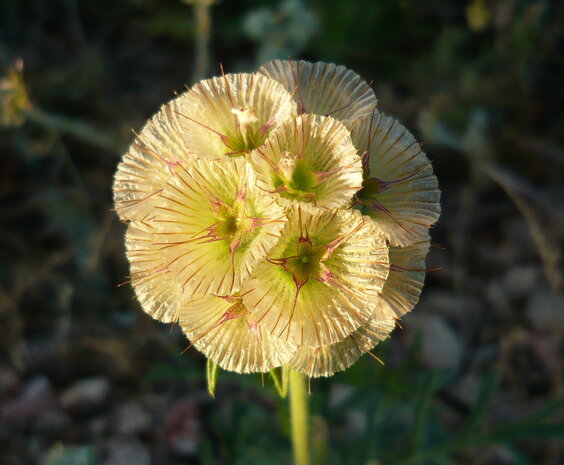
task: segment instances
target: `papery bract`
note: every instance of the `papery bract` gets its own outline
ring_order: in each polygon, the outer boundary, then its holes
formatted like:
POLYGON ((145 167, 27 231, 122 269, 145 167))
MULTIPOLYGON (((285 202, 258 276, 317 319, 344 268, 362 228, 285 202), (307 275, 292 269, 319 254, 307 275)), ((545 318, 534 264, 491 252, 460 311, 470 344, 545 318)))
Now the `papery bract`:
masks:
POLYGON ((353 195, 362 187, 362 163, 352 142, 349 131, 335 119, 313 115, 303 115, 293 119, 288 120, 273 131, 265 145, 253 151, 250 160, 259 180, 259 187, 276 198, 280 204, 289 207, 294 203, 309 203, 316 206, 331 208, 350 205, 353 195))
POLYGON ((385 233, 391 245, 398 246, 406 246, 425 239, 429 229, 437 220, 440 214, 440 190, 430 162, 415 139, 407 129, 396 120, 375 110, 370 117, 359 122, 353 129, 351 134, 354 144, 365 160, 365 164, 363 189, 357 194, 357 204, 363 213, 371 216, 385 233))
POLYGON ((302 60, 298 61, 274 60, 261 67, 258 72, 281 83, 287 91, 291 93, 298 104, 298 113, 310 113, 325 116, 330 116, 348 125, 370 115, 376 106, 377 102, 375 94, 365 81, 357 74, 343 66, 323 62, 311 63, 302 60))
POLYGON ((287 363, 297 348, 294 345, 280 338, 276 338, 263 328, 253 317, 243 303, 240 295, 219 296, 209 295, 200 299, 194 300, 183 307, 179 322, 183 330, 195 347, 223 369, 241 373, 264 372, 287 363))
POLYGON ((258 266, 243 286, 243 301, 260 322, 274 335, 301 345, 321 345, 334 343, 344 338, 366 321, 371 314, 388 275, 388 248, 372 221, 363 219, 359 212, 344 210, 312 210, 306 207, 298 207, 289 212, 289 220, 281 234, 281 238, 269 252, 267 260, 258 266))

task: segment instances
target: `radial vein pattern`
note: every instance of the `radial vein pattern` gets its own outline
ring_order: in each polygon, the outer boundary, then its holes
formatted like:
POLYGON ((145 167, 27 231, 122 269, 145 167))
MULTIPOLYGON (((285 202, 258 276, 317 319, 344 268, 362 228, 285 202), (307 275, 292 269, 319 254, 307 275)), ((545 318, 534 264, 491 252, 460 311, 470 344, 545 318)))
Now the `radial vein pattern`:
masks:
POLYGON ((330 208, 348 205, 362 184, 362 163, 351 140, 349 131, 340 123, 334 119, 312 115, 302 115, 283 124, 273 132, 264 146, 253 151, 250 160, 259 180, 259 187, 266 192, 275 196, 280 203, 286 206, 291 206, 293 202, 300 203, 309 203, 316 206, 330 208))
POLYGON ((303 61, 292 61, 274 60, 260 68, 259 72, 270 78, 280 82, 294 97, 298 104, 299 113, 310 113, 325 116, 330 116, 345 123, 350 124, 369 115, 376 108, 377 101, 374 93, 365 81, 352 71, 342 66, 320 62, 314 63, 303 61))
POLYGON ((256 180, 248 164, 242 159, 228 159, 219 161, 198 160, 187 170, 180 169, 169 179, 162 192, 150 202, 153 206, 153 215, 144 221, 148 226, 143 231, 152 238, 146 240, 153 254, 158 254, 171 277, 182 289, 185 295, 198 296, 209 294, 229 294, 239 291, 242 279, 248 276, 257 263, 265 257, 268 250, 273 244, 286 220, 282 210, 273 199, 264 196, 255 186, 256 180))
POLYGON ((242 302, 242 298, 238 295, 223 296, 209 295, 200 299, 196 299, 184 306, 180 314, 180 323, 183 330, 197 348, 215 363, 224 369, 241 373, 260 372, 265 372, 275 367, 286 364, 296 349, 294 345, 281 339, 272 336, 254 320, 242 302))
POLYGON ((330 344, 341 340, 365 322, 372 313, 388 273, 388 251, 384 241, 371 221, 365 221, 358 212, 344 210, 322 211, 298 207, 290 212, 288 222, 281 234, 281 238, 268 254, 267 260, 258 266, 243 286, 243 301, 264 327, 274 335, 297 344, 319 345, 330 344))
POLYGON ((286 365, 311 377, 328 376, 347 368, 391 333, 400 317, 411 310, 419 300, 426 272, 425 259, 429 249, 429 231, 440 215, 440 192, 430 162, 415 139, 400 123, 376 110, 377 100, 370 86, 351 70, 333 64, 274 60, 255 73, 226 74, 199 82, 161 107, 139 132, 118 167, 113 186, 115 207, 120 219, 127 223, 126 250, 131 266, 130 279, 141 306, 151 316, 163 322, 178 322, 192 345, 221 368, 242 373, 265 372, 286 365))
POLYGON ((440 190, 430 162, 415 139, 407 129, 394 119, 375 111, 370 118, 362 120, 352 131, 353 142, 366 161, 363 188, 357 195, 357 203, 363 213, 370 215, 384 232, 393 246, 405 246, 425 239, 429 228, 436 222, 440 213, 440 190))

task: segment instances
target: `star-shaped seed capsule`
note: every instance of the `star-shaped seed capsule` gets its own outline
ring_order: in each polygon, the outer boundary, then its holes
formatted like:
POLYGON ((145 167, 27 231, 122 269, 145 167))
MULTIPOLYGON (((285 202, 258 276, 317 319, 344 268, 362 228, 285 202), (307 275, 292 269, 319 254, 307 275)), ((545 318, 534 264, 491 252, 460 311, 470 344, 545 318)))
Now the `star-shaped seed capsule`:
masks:
POLYGON ((378 297, 388 275, 388 248, 372 222, 364 220, 358 212, 345 210, 327 211, 305 207, 298 207, 290 211, 288 222, 281 234, 281 238, 268 254, 267 260, 257 267, 243 285, 243 301, 258 321, 273 335, 296 344, 317 346, 334 343, 346 337, 368 319, 376 305, 378 297))
MULTIPOLYGON (((274 244, 286 220, 282 210, 272 198, 266 197, 255 186, 256 180, 248 164, 242 159, 226 159, 221 161, 198 160, 188 170, 180 169, 169 180, 159 195, 150 200, 153 212, 143 220, 143 226, 136 234, 137 240, 144 244, 140 251, 130 240, 129 253, 133 266, 142 270, 147 255, 152 256, 151 267, 164 268, 176 285, 181 287, 184 296, 192 298, 209 294, 228 295, 240 290, 242 280, 249 275, 258 262, 264 259, 270 247, 274 244)), ((138 282, 133 279, 134 288, 138 282)))
POLYGON ((303 203, 325 208, 343 207, 350 203, 354 194, 362 187, 362 162, 350 138, 350 133, 343 125, 333 118, 314 115, 304 115, 288 120, 273 131, 265 145, 253 151, 250 160, 259 180, 259 188, 272 195, 284 206, 303 203))

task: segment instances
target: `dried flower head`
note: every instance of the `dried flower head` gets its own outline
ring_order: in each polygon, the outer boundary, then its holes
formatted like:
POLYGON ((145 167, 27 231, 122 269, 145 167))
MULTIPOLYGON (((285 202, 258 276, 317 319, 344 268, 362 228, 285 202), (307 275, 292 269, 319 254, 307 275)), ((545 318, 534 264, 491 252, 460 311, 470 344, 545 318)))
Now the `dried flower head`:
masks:
POLYGON ((269 253, 265 261, 259 265, 245 283, 243 288, 245 304, 264 326, 275 336, 299 345, 322 345, 338 342, 368 320, 376 304, 387 277, 389 268, 387 246, 373 222, 365 219, 356 211, 340 209, 326 210, 301 207, 288 211, 289 220, 279 240, 269 253))
POLYGON ((352 71, 342 66, 320 62, 316 63, 311 63, 303 61, 290 61, 274 60, 259 69, 259 73, 281 83, 287 91, 291 92, 299 108, 299 113, 306 113, 329 116, 345 123, 353 124, 358 121, 371 115, 376 107, 377 102, 375 94, 365 81, 352 71))
POLYGON ((295 105, 290 94, 278 83, 259 74, 230 74, 203 81, 193 86, 190 90, 173 101, 174 110, 184 129, 182 136, 187 152, 195 158, 217 158, 223 156, 242 155, 263 144, 272 129, 295 113, 295 105))
POLYGON ((275 337, 261 325, 244 304, 242 296, 238 293, 233 295, 210 295, 192 301, 185 305, 180 315, 179 323, 184 331, 196 348, 206 355, 210 360, 224 369, 241 373, 260 372, 266 372, 276 367, 287 364, 297 348, 293 344, 280 338, 275 337))
POLYGON ((308 114, 304 114, 295 118, 289 119, 272 132, 265 145, 254 150, 249 159, 259 179, 259 187, 273 196, 281 204, 289 208, 293 203, 307 203, 324 208, 343 207, 349 205, 354 194, 362 187, 362 164, 346 127, 333 118, 308 114))
POLYGON ((420 296, 425 274, 425 258, 429 248, 429 230, 440 214, 438 187, 430 163, 411 134, 396 121, 378 112, 373 91, 357 74, 339 65, 275 60, 253 74, 233 74, 202 81, 161 108, 143 128, 120 163, 114 184, 115 209, 128 226, 126 247, 131 266, 131 281, 143 309, 161 322, 178 322, 194 346, 220 367, 241 373, 264 372, 287 365, 311 377, 329 376, 348 367, 392 332, 398 318, 412 309, 420 296))
POLYGON ((394 119, 374 110, 371 116, 358 122, 351 132, 354 143, 364 160, 364 180, 362 190, 356 194, 356 202, 362 212, 375 220, 386 235, 391 245, 398 246, 405 246, 424 239, 429 229, 438 219, 440 212, 440 190, 430 162, 415 139, 406 128, 394 119))

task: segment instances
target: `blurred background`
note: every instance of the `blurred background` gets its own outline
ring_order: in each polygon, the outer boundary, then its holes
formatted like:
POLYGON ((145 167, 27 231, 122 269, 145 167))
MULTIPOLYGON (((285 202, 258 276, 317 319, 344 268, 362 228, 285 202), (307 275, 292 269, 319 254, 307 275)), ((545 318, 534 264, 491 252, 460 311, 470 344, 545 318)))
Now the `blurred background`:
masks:
POLYGON ((357 0, 222 0, 1 0, 0 5, 0 261, 0 463, 4 465, 285 465, 292 463, 285 401, 278 398, 270 377, 220 374, 215 400, 206 393, 204 357, 194 350, 181 354, 188 344, 178 329, 153 321, 142 312, 129 285, 119 286, 129 273, 123 247, 125 227, 112 210, 112 177, 120 157, 148 117, 187 84, 219 73, 219 62, 227 72, 251 71, 272 58, 300 58, 345 64, 373 84, 381 110, 396 117, 414 133, 432 161, 442 190, 443 215, 434 229, 428 267, 441 269, 429 273, 420 303, 388 340, 373 351, 385 364, 366 356, 344 374, 311 382, 312 444, 315 465, 560 465, 564 463, 563 337, 564 305, 562 269, 564 132, 564 3, 545 0, 357 0))

